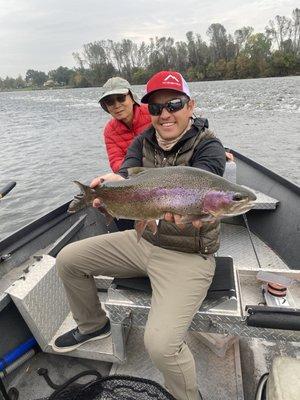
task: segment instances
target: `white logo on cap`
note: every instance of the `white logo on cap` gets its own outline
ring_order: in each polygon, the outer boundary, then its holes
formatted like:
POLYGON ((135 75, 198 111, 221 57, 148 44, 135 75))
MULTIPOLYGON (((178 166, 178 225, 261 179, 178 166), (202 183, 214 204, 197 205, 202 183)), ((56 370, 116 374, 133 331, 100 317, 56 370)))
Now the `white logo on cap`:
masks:
POLYGON ((171 79, 172 80, 174 80, 178 83, 180 83, 178 79, 174 76, 171 74, 170 74, 163 80, 166 81, 167 81, 171 79))

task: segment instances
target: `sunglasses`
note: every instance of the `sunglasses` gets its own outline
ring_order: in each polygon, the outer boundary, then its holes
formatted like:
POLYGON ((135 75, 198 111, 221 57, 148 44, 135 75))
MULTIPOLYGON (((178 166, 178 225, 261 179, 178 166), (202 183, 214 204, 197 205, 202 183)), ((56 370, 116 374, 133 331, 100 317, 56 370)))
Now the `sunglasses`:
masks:
POLYGON ((160 103, 149 103, 148 106, 149 113, 153 116, 157 116, 161 115, 162 112, 165 107, 167 111, 171 113, 176 112, 180 110, 189 102, 189 98, 177 98, 179 99, 174 99, 162 104, 160 103))
POLYGON ((113 96, 108 96, 108 97, 103 99, 104 104, 107 106, 113 106, 116 102, 123 103, 126 101, 127 94, 121 94, 113 96))

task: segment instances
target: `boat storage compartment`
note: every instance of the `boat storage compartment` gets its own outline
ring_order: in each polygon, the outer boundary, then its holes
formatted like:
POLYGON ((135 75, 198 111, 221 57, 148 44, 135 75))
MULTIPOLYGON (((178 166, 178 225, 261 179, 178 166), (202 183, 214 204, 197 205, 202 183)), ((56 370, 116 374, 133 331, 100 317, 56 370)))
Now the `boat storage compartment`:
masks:
MULTIPOLYGON (((48 255, 37 256, 35 262, 27 268, 25 274, 11 285, 6 291, 12 299, 40 346, 43 351, 49 353, 53 353, 52 344, 56 337, 75 327, 76 324, 71 315, 64 288, 58 276, 55 266, 55 258, 48 255)), ((101 339, 100 345, 96 341, 87 343, 67 354, 70 356, 110 362, 122 362, 115 353, 111 335, 105 339, 101 339)), ((107 277, 105 277, 103 286, 107 286, 107 277)), ((100 277, 97 282, 101 286, 100 281, 100 277)))

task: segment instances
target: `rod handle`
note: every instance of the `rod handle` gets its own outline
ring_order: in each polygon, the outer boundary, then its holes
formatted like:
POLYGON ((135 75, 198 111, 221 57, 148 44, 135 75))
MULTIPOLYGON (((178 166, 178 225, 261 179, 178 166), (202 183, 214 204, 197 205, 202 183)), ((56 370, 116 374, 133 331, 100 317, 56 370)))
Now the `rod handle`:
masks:
POLYGON ((7 194, 16 186, 16 182, 14 181, 12 181, 7 184, 1 189, 0 190, 0 199, 1 199, 7 194))

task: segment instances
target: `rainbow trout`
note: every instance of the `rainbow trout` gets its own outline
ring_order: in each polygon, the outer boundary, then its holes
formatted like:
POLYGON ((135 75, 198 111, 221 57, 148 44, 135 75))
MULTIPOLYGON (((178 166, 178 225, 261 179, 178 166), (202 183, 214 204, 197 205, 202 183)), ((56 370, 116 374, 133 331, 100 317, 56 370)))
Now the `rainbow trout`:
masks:
POLYGON ((137 220, 136 227, 139 239, 147 224, 155 234, 157 227, 155 220, 163 219, 166 212, 182 215, 181 223, 189 223, 197 219, 208 221, 225 217, 234 216, 244 213, 251 209, 256 198, 255 194, 246 188, 230 182, 219 176, 197 168, 181 166, 175 167, 153 168, 146 169, 139 167, 128 169, 129 179, 115 182, 105 182, 97 187, 92 188, 77 181, 74 182, 80 187, 82 193, 76 196, 69 206, 68 212, 73 213, 92 203, 94 199, 99 198, 102 204, 99 210, 112 220, 112 217, 137 220))

